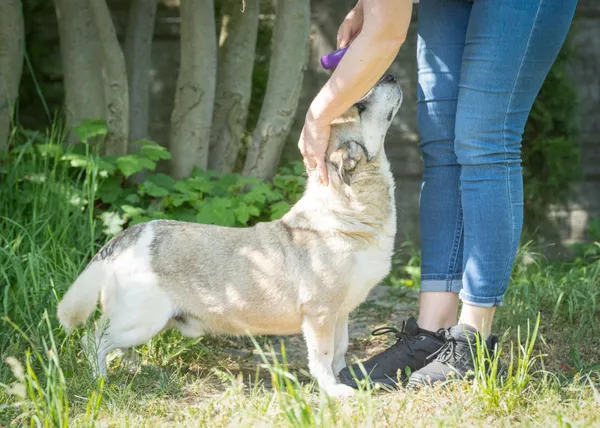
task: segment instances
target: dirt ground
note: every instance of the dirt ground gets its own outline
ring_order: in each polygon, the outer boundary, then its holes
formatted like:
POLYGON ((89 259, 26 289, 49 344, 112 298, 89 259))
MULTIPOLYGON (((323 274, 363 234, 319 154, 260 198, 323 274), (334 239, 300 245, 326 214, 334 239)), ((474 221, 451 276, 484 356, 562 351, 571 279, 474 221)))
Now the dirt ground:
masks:
MULTIPOLYGON (((416 290, 402 289, 381 285, 375 287, 364 302, 350 315, 349 332, 350 343, 346 358, 348 365, 357 359, 361 360, 380 352, 397 340, 392 333, 380 336, 370 336, 373 330, 380 327, 389 326, 401 329, 403 321, 409 317, 417 315, 418 292, 416 290)), ((280 361, 282 357, 280 350, 283 342, 290 369, 307 369, 307 359, 306 348, 302 335, 292 336, 279 336, 259 338, 258 342, 262 347, 272 343, 275 354, 280 361)), ((249 370, 250 360, 261 361, 260 353, 253 346, 249 339, 220 339, 228 342, 222 349, 223 353, 231 356, 230 362, 234 364, 229 369, 249 370)))

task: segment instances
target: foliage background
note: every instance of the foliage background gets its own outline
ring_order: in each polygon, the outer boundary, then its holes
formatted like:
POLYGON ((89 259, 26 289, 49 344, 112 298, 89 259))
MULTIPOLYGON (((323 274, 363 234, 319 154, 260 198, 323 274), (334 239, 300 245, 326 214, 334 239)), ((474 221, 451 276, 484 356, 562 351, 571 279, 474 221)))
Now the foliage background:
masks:
MULTIPOLYGON (((561 52, 538 96, 526 126, 522 144, 524 176, 526 232, 530 238, 536 236, 535 231, 558 227, 549 221, 547 214, 566 205, 576 185, 583 177, 581 167, 582 163, 576 123, 577 99, 575 87, 567 68, 575 53, 573 45, 568 41, 561 52)), ((21 83, 18 116, 18 121, 27 128, 41 131, 52 124, 60 114, 64 98, 58 40, 54 11, 51 3, 38 0, 23 0, 26 25, 27 62, 21 83)), ((242 145, 236 166, 236 172, 241 172, 248 145, 257 122, 268 79, 274 7, 272 1, 262 1, 252 82, 252 93, 249 110, 247 129, 242 138, 242 145)), ((295 141, 290 141, 284 159, 299 159, 295 149, 295 141)), ((217 0, 215 4, 215 16, 217 32, 220 27, 221 1, 217 0)), ((157 171, 167 173, 166 161, 158 161, 157 171)))

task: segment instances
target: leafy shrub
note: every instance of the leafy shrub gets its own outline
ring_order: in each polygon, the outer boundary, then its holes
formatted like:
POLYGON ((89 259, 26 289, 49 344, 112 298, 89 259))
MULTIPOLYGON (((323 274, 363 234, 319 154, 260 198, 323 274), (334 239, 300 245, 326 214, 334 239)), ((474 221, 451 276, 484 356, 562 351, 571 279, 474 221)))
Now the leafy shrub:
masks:
POLYGON ((526 226, 535 227, 546 219, 551 206, 565 202, 570 194, 574 183, 581 179, 581 164, 579 147, 576 141, 577 131, 574 118, 577 102, 577 98, 574 86, 567 73, 567 65, 573 49, 566 43, 549 73, 536 99, 526 125, 523 137, 522 148, 524 183, 524 204, 526 226))
MULTIPOLYGON (((74 129, 83 143, 65 148, 62 144, 44 143, 15 147, 0 175, 8 173, 8 167, 18 156, 25 164, 20 167, 19 192, 12 194, 25 199, 36 193, 31 187, 44 186, 48 195, 60 194, 60 198, 66 203, 80 207, 82 212, 91 202, 96 209, 95 213, 105 235, 112 236, 127 226, 155 219, 169 219, 235 227, 250 226, 262 221, 269 221, 282 217, 301 196, 305 186, 304 169, 300 163, 281 169, 272 182, 234 174, 221 175, 214 172, 195 169, 189 177, 179 180, 155 171, 159 161, 170 159, 168 150, 152 141, 144 140, 136 142, 140 147, 139 152, 120 157, 100 156, 93 154, 87 141, 106 134, 105 124, 101 121, 89 121, 74 129), (61 181, 59 185, 39 171, 39 163, 26 161, 40 156, 55 164, 53 171, 64 170, 71 177, 70 181, 61 181), (145 171, 144 180, 140 185, 130 185, 126 179, 141 171, 145 171), (78 185, 82 180, 87 186, 78 185)), ((19 200, 22 205, 27 200, 19 200)))

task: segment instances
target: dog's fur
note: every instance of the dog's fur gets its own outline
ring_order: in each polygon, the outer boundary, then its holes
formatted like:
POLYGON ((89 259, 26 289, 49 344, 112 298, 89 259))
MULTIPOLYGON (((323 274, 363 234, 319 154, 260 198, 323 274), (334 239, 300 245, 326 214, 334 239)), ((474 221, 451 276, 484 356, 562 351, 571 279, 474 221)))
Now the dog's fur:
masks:
POLYGON ((396 227, 393 177, 383 147, 385 134, 402 101, 402 92, 394 79, 381 80, 360 102, 334 122, 326 158, 331 185, 323 186, 317 170, 309 170, 304 196, 281 220, 264 223, 248 228, 230 228, 173 221, 159 220, 133 226, 116 236, 103 247, 67 292, 58 308, 58 317, 65 328, 72 328, 85 322, 96 307, 99 296, 103 313, 95 340, 95 353, 99 374, 106 375, 105 357, 112 350, 140 345, 165 329, 177 328, 186 336, 196 337, 207 333, 237 335, 285 335, 303 332, 308 350, 310 371, 322 389, 332 395, 349 395, 353 389, 338 383, 335 376, 345 365, 344 357, 348 344, 348 314, 364 300, 369 292, 390 270, 396 227))

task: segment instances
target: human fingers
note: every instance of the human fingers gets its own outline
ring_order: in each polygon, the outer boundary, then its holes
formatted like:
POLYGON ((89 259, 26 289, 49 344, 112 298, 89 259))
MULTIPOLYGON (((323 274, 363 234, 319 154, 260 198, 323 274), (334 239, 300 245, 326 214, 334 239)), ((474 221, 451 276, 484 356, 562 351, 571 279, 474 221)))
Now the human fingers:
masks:
POLYGON ((316 165, 319 171, 321 179, 324 185, 328 187, 329 183, 328 173, 325 160, 323 156, 321 156, 316 158, 316 165))

